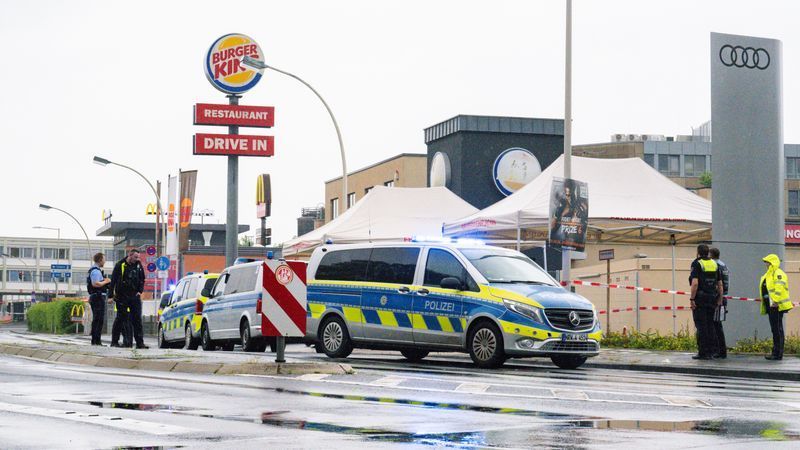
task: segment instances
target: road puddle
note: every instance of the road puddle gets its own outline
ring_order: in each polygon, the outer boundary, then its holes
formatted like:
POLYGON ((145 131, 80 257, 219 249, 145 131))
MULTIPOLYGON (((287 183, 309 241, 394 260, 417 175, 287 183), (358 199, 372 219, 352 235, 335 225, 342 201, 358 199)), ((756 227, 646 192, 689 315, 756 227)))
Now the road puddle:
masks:
POLYGON ((105 409, 118 409, 144 411, 157 411, 166 412, 175 411, 177 412, 194 410, 195 408, 184 407, 173 405, 154 404, 142 403, 112 402, 88 401, 64 400, 58 400, 61 402, 76 404, 80 404, 93 406, 105 409))
POLYGON ((800 434, 785 430, 785 424, 776 422, 748 421, 729 419, 697 421, 650 421, 628 420, 599 420, 569 421, 557 426, 566 428, 651 431, 662 432, 679 432, 708 434, 725 437, 738 438, 761 438, 779 441, 800 441, 800 434))

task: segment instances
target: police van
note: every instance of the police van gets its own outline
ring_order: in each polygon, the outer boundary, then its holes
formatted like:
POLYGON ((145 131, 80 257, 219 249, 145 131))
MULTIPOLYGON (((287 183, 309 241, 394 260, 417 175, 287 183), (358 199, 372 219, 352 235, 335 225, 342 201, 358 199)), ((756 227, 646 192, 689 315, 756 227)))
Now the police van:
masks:
POLYGON ((160 349, 180 345, 184 348, 193 350, 197 349, 200 339, 200 327, 203 309, 207 299, 206 294, 211 288, 220 274, 207 273, 190 274, 181 279, 169 296, 162 297, 161 310, 159 314, 158 345, 160 349))
POLYGON ((468 352, 475 364, 481 367, 500 367, 508 358, 527 357, 549 357, 558 367, 573 369, 599 353, 601 332, 596 312, 591 302, 565 289, 529 258, 516 251, 470 242, 407 242, 409 243, 329 244, 315 249, 308 265, 308 319, 306 339, 333 359, 347 357, 354 348, 399 350, 407 360, 418 361, 433 351, 468 352))
POLYGON ((223 270, 208 296, 208 300, 203 311, 200 327, 200 337, 203 350, 207 351, 216 350, 219 346, 224 350, 232 350, 235 344, 241 344, 245 352, 263 352, 270 341, 261 335, 262 269, 263 261, 237 264, 223 270))

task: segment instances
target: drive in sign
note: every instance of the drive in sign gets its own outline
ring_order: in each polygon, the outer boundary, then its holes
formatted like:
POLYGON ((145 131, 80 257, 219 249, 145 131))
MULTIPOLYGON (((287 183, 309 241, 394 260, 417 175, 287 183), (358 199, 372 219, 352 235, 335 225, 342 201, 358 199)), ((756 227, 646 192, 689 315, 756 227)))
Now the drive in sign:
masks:
POLYGON ((236 126, 267 128, 274 126, 274 107, 268 106, 232 105, 209 104, 197 103, 194 108, 194 125, 201 125, 236 126))
POLYGON ((246 156, 257 156, 266 157, 274 155, 274 136, 238 135, 204 134, 199 133, 195 134, 193 155, 223 155, 246 156))

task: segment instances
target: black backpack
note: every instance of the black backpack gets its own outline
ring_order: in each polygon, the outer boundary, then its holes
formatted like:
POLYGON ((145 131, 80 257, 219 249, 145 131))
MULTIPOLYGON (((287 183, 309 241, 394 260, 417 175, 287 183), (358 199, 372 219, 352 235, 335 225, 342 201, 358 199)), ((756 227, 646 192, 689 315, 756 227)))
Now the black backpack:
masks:
POLYGON ((105 293, 107 288, 106 287, 100 288, 95 288, 91 280, 91 274, 92 270, 100 270, 104 279, 105 275, 101 268, 96 266, 92 266, 88 271, 87 280, 87 290, 90 295, 99 294, 105 293))

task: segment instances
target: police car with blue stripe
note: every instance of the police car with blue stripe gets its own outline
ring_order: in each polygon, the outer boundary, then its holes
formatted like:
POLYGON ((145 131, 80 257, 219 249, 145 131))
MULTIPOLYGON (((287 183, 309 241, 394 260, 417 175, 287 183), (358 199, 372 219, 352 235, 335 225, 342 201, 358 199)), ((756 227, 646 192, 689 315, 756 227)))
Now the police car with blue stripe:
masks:
POLYGON ((499 367, 509 358, 537 356, 548 357, 561 368, 578 368, 589 357, 599 354, 601 332, 595 309, 589 300, 568 291, 525 255, 516 251, 470 242, 410 242, 406 243, 330 244, 315 249, 308 266, 308 322, 306 339, 330 357, 341 358, 348 356, 354 348, 399 350, 408 360, 418 361, 433 351, 453 351, 468 352, 475 364, 481 367, 499 367))

